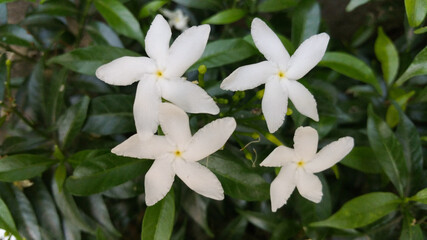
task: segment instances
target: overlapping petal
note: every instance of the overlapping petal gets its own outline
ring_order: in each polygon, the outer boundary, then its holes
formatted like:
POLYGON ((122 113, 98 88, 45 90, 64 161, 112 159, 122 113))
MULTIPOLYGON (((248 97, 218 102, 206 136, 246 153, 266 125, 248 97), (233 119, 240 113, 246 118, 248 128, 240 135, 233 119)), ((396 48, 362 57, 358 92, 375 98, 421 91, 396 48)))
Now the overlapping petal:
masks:
POLYGON ((148 56, 153 59, 156 60, 157 64, 163 67, 162 65, 166 64, 167 58, 169 54, 169 44, 171 36, 171 31, 170 27, 168 23, 161 15, 157 15, 151 24, 146 36, 145 41, 145 50, 148 56))
POLYGON ((159 85, 161 89, 162 95, 163 98, 171 102, 181 108, 186 112, 191 113, 202 113, 217 114, 219 113, 219 109, 213 99, 208 95, 204 89, 193 83, 180 78, 171 79, 163 81, 159 81, 159 85))
POLYGON ((283 87, 282 87, 278 78, 273 78, 275 79, 271 79, 266 83, 264 95, 262 101, 262 111, 264 115, 267 125, 269 132, 273 133, 282 125, 284 120, 287 109, 288 101, 288 94, 283 87))
POLYGON ((260 163, 260 166, 275 167, 279 167, 283 166, 287 163, 293 162, 297 157, 296 157, 294 149, 289 148, 285 146, 280 146, 276 148, 262 161, 264 162, 260 163))
POLYGON ((189 161, 197 161, 202 159, 206 157, 220 149, 226 142, 236 128, 236 121, 230 117, 218 119, 208 124, 194 134, 186 150, 183 154, 183 158, 189 161))
POLYGON ((294 136, 294 148, 299 157, 303 158, 304 159, 299 159, 297 160, 310 161, 314 157, 317 151, 318 141, 318 134, 316 130, 310 127, 300 127, 296 129, 294 136))
POLYGON ((311 173, 307 173, 304 169, 300 168, 296 170, 296 185, 299 193, 305 198, 313 202, 318 203, 321 201, 323 195, 322 190, 322 185, 320 180, 318 177, 311 173))
POLYGON ((282 207, 285 204, 295 188, 296 184, 294 180, 295 178, 295 165, 291 164, 286 164, 280 171, 278 175, 271 184, 270 189, 271 207, 273 212, 276 212, 278 208, 282 207))
POLYGON ((354 146, 354 139, 351 137, 343 137, 329 144, 320 150, 315 156, 313 160, 307 163, 305 167, 307 171, 315 173, 323 171, 331 167, 341 160, 351 151, 354 146))
POLYGON ((262 62, 241 67, 240 67, 234 71, 226 78, 225 78, 221 84, 221 88, 226 90, 239 91, 250 89, 254 88, 266 82, 270 76, 272 76, 278 70, 271 63, 267 61, 262 62))
POLYGON ((136 158, 147 159, 154 159, 158 157, 164 153, 173 150, 172 146, 170 144, 164 136, 153 136, 147 140, 143 142, 136 133, 129 138, 111 150, 111 152, 117 155, 136 158))
POLYGON ((224 192, 222 187, 219 181, 215 175, 209 170, 207 168, 196 162, 189 162, 182 160, 177 160, 174 162, 174 166, 176 174, 189 188, 198 193, 206 197, 211 198, 216 200, 220 200, 224 199, 224 192))
POLYGON ((151 206, 160 200, 164 198, 169 191, 173 183, 175 174, 172 164, 172 159, 173 159, 172 155, 167 154, 156 159, 151 167, 145 176, 144 186, 145 188, 145 198, 147 206, 151 206))
POLYGON ((186 146, 192 137, 189 125, 189 119, 187 114, 183 110, 172 104, 168 103, 163 103, 160 105, 159 118, 160 124, 163 132, 165 133, 166 137, 176 144, 181 148, 186 146))
POLYGON ((156 67, 154 62, 152 59, 145 57, 129 57, 127 56, 116 59, 109 63, 103 65, 99 67, 96 71, 96 76, 101 80, 109 84, 121 86, 128 85, 140 80, 144 74, 154 72, 156 67))
POLYGON ((297 81, 293 80, 285 80, 287 81, 282 81, 283 85, 288 89, 289 98, 292 102, 297 110, 302 114, 316 121, 320 120, 319 119, 317 109, 317 105, 316 101, 313 96, 302 84, 297 81))

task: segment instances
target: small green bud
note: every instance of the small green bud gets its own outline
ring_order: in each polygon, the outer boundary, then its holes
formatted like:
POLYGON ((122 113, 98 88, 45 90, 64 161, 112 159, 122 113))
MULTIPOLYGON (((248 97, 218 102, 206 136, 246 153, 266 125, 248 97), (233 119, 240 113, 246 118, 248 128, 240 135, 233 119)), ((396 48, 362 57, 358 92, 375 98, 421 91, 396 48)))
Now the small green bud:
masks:
POLYGON ((198 68, 198 72, 201 74, 205 74, 207 70, 207 67, 204 65, 200 65, 198 68))
POLYGON ((265 89, 261 90, 256 93, 256 97, 259 99, 263 99, 262 98, 264 94, 264 90, 265 89))
POLYGON ((222 104, 228 104, 229 100, 228 102, 228 99, 221 98, 217 98, 216 101, 217 103, 222 104))
POLYGON ((258 133, 255 132, 251 134, 251 136, 253 139, 257 139, 261 137, 260 136, 258 133))
POLYGON ((291 108, 288 108, 286 114, 286 115, 290 116, 288 115, 292 115, 293 111, 291 108))
POLYGON ((245 152, 245 158, 249 160, 253 160, 252 155, 250 152, 245 152))
POLYGON ((8 69, 9 68, 10 68, 12 64, 12 61, 9 59, 8 58, 5 62, 5 63, 8 69))

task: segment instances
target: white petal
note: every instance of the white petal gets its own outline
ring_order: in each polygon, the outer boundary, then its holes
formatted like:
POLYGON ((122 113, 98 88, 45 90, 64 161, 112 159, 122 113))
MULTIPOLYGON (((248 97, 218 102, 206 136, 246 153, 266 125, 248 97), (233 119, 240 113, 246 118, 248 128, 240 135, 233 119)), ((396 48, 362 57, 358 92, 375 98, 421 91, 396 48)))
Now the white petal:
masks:
POLYGON ((279 146, 273 150, 264 160, 260 165, 261 166, 274 167, 279 167, 283 166, 287 163, 294 162, 297 157, 296 158, 295 152, 294 150, 285 146, 279 146))
POLYGON ((187 114, 183 110, 176 106, 172 104, 168 103, 162 103, 160 106, 159 119, 162 130, 165 134, 168 139, 169 139, 179 147, 181 148, 187 145, 191 138, 191 133, 189 125, 189 119, 187 114))
POLYGON ((202 159, 217 151, 223 146, 234 131, 236 127, 236 121, 231 116, 226 118, 218 119, 208 124, 194 134, 186 150, 183 154, 183 158, 189 161, 197 161, 202 159))
POLYGON ((137 134, 135 134, 111 150, 111 152, 117 155, 145 159, 143 158, 150 159, 154 159, 158 157, 164 153, 168 151, 173 151, 172 147, 164 136, 153 136, 147 140, 143 141, 139 138, 137 134))
POLYGON ((264 61, 259 63, 249 65, 238 68, 234 71, 226 78, 225 78, 221 84, 221 88, 225 90, 240 91, 254 88, 266 82, 268 78, 274 74, 279 70, 275 67, 268 61, 264 61))
POLYGON ((183 160, 175 160, 174 164, 176 174, 188 187, 199 194, 204 196, 210 198, 217 200, 224 200, 224 192, 222 187, 219 181, 215 175, 208 169, 200 164, 196 162, 187 162, 183 160))
POLYGON ((295 151, 299 157, 303 158, 298 160, 302 160, 305 162, 309 161, 313 159, 317 151, 318 141, 318 134, 316 130, 311 127, 300 127, 296 129, 294 137, 294 147, 295 151))
POLYGON ((307 173, 304 169, 300 168, 298 168, 296 174, 296 182, 297 188, 300 194, 305 198, 313 202, 318 203, 321 201, 323 195, 322 190, 322 186, 321 182, 318 177, 311 173, 307 173))
POLYGON ((321 33, 313 36, 304 41, 298 48, 290 59, 288 65, 288 69, 286 72, 286 76, 290 79, 296 80, 301 78, 309 72, 313 68, 317 65, 324 55, 328 44, 329 39, 329 35, 325 33, 321 33))
POLYGON ((316 101, 313 96, 302 84, 297 81, 293 80, 285 80, 284 82, 283 80, 283 85, 287 87, 289 96, 289 98, 292 102, 297 110, 302 114, 316 121, 319 119, 317 109, 317 105, 316 101))
POLYGON ((140 81, 137 88, 133 109, 134 113, 135 123, 138 135, 142 140, 145 140, 152 136, 157 130, 158 126, 158 119, 159 105, 161 102, 160 94, 155 78, 147 78, 140 81))
POLYGON ((163 80, 159 81, 162 93, 162 97, 167 100, 173 103, 181 108, 186 112, 191 113, 202 113, 217 114, 219 113, 219 109, 213 99, 208 95, 206 91, 197 85, 193 83, 183 79, 179 78, 180 79, 163 80))
POLYGON ((264 95, 262 101, 262 110, 270 133, 274 133, 283 123, 287 109, 288 101, 288 94, 282 86, 277 78, 273 78, 266 82, 264 95))
POLYGON ((165 197, 165 196, 169 191, 173 183, 175 174, 172 166, 172 162, 173 156, 168 154, 155 160, 153 164, 145 176, 144 186, 145 188, 145 200, 148 207, 153 205, 165 197))
POLYGON ((283 206, 291 195, 296 185, 295 180, 295 164, 286 164, 280 171, 278 175, 271 184, 270 189, 271 207, 273 212, 276 212, 277 209, 283 206))
POLYGON ((112 85, 116 85, 120 86, 129 85, 136 81, 140 80, 145 73, 151 73, 155 71, 155 66, 154 61, 146 57, 121 57, 99 67, 96 71, 96 76, 101 80, 107 83, 112 85))
MULTIPOLYGON (((150 58, 155 59, 159 65, 166 64, 166 60, 168 56, 169 50, 169 44, 171 36, 171 30, 168 23, 162 16, 158 14, 153 21, 147 33, 145 40, 145 50, 147 54, 150 58)), ((166 66, 161 66, 164 67, 166 66)))
POLYGON ((353 149, 354 145, 354 141, 352 137, 343 137, 331 143, 326 146, 316 154, 313 160, 309 162, 305 165, 305 169, 310 172, 316 173, 324 170, 331 167, 335 164, 341 160, 353 149))
POLYGON ((203 25, 199 26, 194 26, 184 31, 174 42, 170 48, 169 52, 168 65, 165 74, 168 77, 179 77, 183 75, 188 68, 192 65, 200 58, 204 51, 209 35, 210 29, 210 25, 203 25))
POLYGON ((256 17, 252 22, 251 29, 251 34, 253 38, 255 44, 259 50, 266 58, 266 59, 275 63, 282 67, 286 66, 290 58, 289 54, 277 36, 263 21, 256 17))

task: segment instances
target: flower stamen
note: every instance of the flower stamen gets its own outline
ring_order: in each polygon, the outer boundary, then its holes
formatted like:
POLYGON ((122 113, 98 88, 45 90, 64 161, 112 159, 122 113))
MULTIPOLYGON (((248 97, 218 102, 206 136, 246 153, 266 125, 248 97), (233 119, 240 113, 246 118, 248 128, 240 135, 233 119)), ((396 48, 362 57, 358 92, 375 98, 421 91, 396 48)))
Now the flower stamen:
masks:
POLYGON ((297 161, 297 166, 299 167, 303 167, 305 164, 306 163, 302 160, 301 159, 298 163, 297 161))
POLYGON ((156 76, 159 78, 163 77, 163 72, 159 70, 156 71, 156 76))
POLYGON ((279 78, 285 78, 286 75, 285 74, 283 71, 279 71, 278 74, 279 78))
POLYGON ((174 152, 175 157, 181 157, 182 153, 181 151, 177 150, 174 152))

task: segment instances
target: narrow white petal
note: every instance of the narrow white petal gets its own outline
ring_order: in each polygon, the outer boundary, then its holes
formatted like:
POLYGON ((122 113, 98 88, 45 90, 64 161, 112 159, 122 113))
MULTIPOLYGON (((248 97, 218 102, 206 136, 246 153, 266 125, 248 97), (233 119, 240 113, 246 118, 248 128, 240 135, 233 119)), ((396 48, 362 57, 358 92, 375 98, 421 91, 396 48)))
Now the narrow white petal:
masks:
POLYGON ((187 145, 191 138, 191 131, 189 125, 189 119, 187 114, 183 110, 176 106, 172 104, 168 103, 161 103, 160 106, 159 117, 160 125, 167 138, 169 139, 179 147, 181 148, 187 145))
POLYGON ((183 75, 188 68, 192 65, 200 58, 203 53, 206 46, 209 35, 210 29, 210 25, 201 25, 192 27, 184 31, 174 42, 170 48, 167 68, 164 74, 168 77, 179 77, 183 75))
POLYGON ((142 140, 145 140, 152 136, 157 130, 158 126, 158 119, 159 105, 161 102, 160 93, 155 78, 147 78, 140 81, 137 88, 134 105, 133 107, 135 123, 138 135, 142 140))
POLYGON ((315 156, 313 160, 307 163, 305 167, 307 171, 315 173, 320 172, 326 169, 331 167, 335 164, 341 160, 353 149, 354 145, 354 141, 352 137, 343 137, 329 144, 320 150, 315 156))
POLYGON ((164 153, 173 150, 172 147, 164 136, 153 136, 147 140, 143 141, 139 138, 137 134, 135 134, 111 150, 111 152, 117 155, 145 159, 143 158, 150 159, 154 159, 158 157, 164 153))
POLYGON ((234 71, 226 78, 225 78, 221 84, 221 88, 225 90, 240 91, 254 88, 260 85, 265 83, 269 77, 273 75, 279 70, 275 67, 268 61, 264 61, 259 63, 249 65, 238 68, 234 71))
POLYGON ((295 173, 296 169, 294 164, 286 164, 280 171, 278 175, 271 184, 270 189, 271 207, 273 212, 276 212, 278 208, 282 207, 287 201, 291 195, 296 186, 295 179, 295 173))
POLYGON ((154 62, 150 58, 144 57, 121 57, 99 67, 96 71, 96 76, 101 80, 107 83, 112 85, 116 85, 120 86, 129 85, 136 81, 140 80, 145 73, 151 73, 155 71, 155 66, 154 62))
POLYGON ((151 167, 145 176, 144 186, 145 188, 145 199, 147 207, 153 205, 165 197, 165 196, 169 191, 173 183, 175 174, 172 166, 172 162, 173 156, 168 154, 156 159, 151 167))
POLYGON ((193 83, 186 80, 179 78, 175 78, 177 79, 163 80, 159 81, 163 98, 173 103, 184 110, 185 112, 192 113, 202 113, 217 114, 219 113, 219 109, 213 99, 208 95, 206 91, 197 85, 193 83))
POLYGON ((175 171, 177 176, 191 189, 199 194, 204 196, 210 198, 217 200, 224 200, 224 192, 220 182, 214 174, 208 169, 200 164, 196 162, 189 162, 182 160, 177 159, 174 162, 175 171))
POLYGON ((262 110, 270 133, 274 133, 283 123, 287 109, 288 101, 288 94, 282 86, 277 78, 273 78, 266 82, 264 95, 262 101, 262 110))
POLYGON ((299 157, 303 158, 298 160, 302 160, 305 162, 309 161, 313 159, 317 151, 318 141, 318 134, 316 130, 311 127, 300 127, 296 129, 294 137, 294 147, 295 151, 299 157))
POLYGON ((153 21, 147 33, 145 40, 145 51, 149 57, 156 60, 159 65, 160 62, 160 65, 165 64, 168 56, 169 48, 169 44, 171 36, 171 30, 168 23, 162 16, 158 14, 153 21))
POLYGON ((322 190, 322 186, 321 182, 318 177, 311 173, 307 173, 304 169, 300 168, 298 168, 296 174, 296 182, 297 188, 300 194, 305 198, 313 202, 318 203, 321 201, 323 195, 322 190))
POLYGON ((284 82, 283 80, 283 85, 287 87, 289 96, 289 98, 292 102, 297 110, 302 114, 316 121, 320 120, 319 119, 317 109, 317 105, 316 101, 311 93, 302 84, 297 81, 293 80, 285 80, 284 82))
POLYGON ((260 163, 260 166, 275 167, 279 167, 283 166, 287 163, 289 163, 294 162, 297 157, 296 157, 294 149, 289 148, 285 146, 279 146, 273 150, 264 160, 264 161, 260 163))
POLYGON ((183 158, 189 161, 197 161, 202 159, 217 151, 223 146, 234 131, 236 127, 236 121, 231 116, 226 118, 218 119, 208 124, 195 133, 190 142, 186 150, 183 154, 183 158))
POLYGON ((301 78, 309 72, 313 68, 314 68, 323 57, 325 53, 328 43, 329 39, 329 35, 325 33, 320 33, 322 34, 315 35, 309 38, 302 43, 295 52, 290 59, 288 65, 288 69, 286 72, 286 76, 290 79, 296 80, 301 78))
POLYGON ((282 67, 288 66, 287 65, 290 57, 289 54, 277 36, 263 21, 256 17, 252 22, 251 29, 251 34, 253 38, 255 44, 259 50, 268 60, 273 62, 277 64, 282 67))

